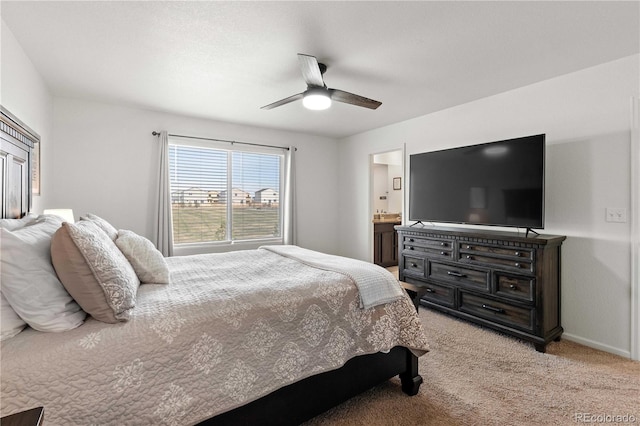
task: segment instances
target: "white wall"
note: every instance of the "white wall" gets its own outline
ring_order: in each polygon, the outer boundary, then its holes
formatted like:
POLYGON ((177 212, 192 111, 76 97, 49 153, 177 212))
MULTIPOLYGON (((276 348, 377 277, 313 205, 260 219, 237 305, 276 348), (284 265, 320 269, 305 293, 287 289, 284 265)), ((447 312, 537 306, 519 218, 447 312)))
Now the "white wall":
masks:
POLYGON ((373 164, 373 175, 372 179, 373 191, 373 208, 376 213, 389 212, 389 204, 388 197, 389 193, 388 176, 388 165, 384 164, 373 164))
POLYGON ((156 165, 158 161, 157 138, 151 135, 152 131, 167 130, 171 133, 284 146, 297 146, 298 245, 326 252, 337 252, 337 212, 335 208, 335 198, 338 190, 337 169, 337 140, 327 138, 185 117, 146 110, 63 98, 54 98, 54 134, 55 144, 53 176, 49 176, 54 187, 53 201, 57 207, 72 207, 77 216, 90 212, 102 216, 119 228, 132 230, 149 238, 152 234, 156 181, 156 165))
POLYGON ((394 184, 393 180, 397 177, 401 177, 400 185, 403 186, 404 177, 403 176, 403 166, 400 164, 388 164, 388 183, 389 192, 388 201, 389 199, 388 208, 388 212, 393 213, 402 213, 402 205, 403 201, 402 194, 402 190, 394 190, 394 184))
POLYGON ((0 70, 0 103, 41 137, 41 195, 33 197, 33 211, 40 211, 50 198, 52 186, 50 181, 46 177, 50 175, 52 164, 51 159, 53 147, 52 138, 52 96, 46 84, 3 20, 0 25, 1 29, 0 42, 1 63, 0 70))
MULTIPOLYGON (((626 208, 630 214, 631 167, 630 162, 630 98, 639 94, 639 56, 629 57, 417 118, 346 138, 340 145, 340 180, 352 184, 340 194, 340 254, 366 260, 370 258, 372 232, 368 220, 369 154, 400 148, 406 143, 406 156, 415 153, 541 133, 547 134, 546 173, 546 233, 567 235, 562 254, 562 324, 565 330, 565 337, 618 354, 629 356, 630 350, 631 286, 630 223, 605 223, 605 207, 626 208)), ((406 192, 409 183, 404 178, 403 187, 406 192)))

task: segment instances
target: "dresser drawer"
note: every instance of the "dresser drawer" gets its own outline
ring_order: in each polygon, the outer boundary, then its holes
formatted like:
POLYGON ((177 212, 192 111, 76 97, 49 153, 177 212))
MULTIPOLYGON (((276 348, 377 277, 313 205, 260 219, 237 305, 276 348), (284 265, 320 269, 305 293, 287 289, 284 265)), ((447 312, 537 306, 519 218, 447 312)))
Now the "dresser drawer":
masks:
POLYGON ((527 277, 520 277, 513 275, 505 274, 497 271, 494 275, 496 294, 501 296, 510 298, 515 300, 519 300, 533 303, 535 294, 535 279, 527 277))
POLYGON ((439 257, 445 259, 453 259, 453 251, 450 249, 444 249, 428 247, 415 246, 409 245, 404 245, 404 252, 410 255, 414 253, 432 257, 439 257))
POLYGON ((514 247, 501 247, 497 246, 458 242, 458 258, 459 262, 476 264, 488 267, 495 267, 510 270, 516 270, 525 273, 535 273, 535 251, 528 249, 522 249, 514 247))
POLYGON ((478 270, 461 267, 457 265, 451 265, 429 260, 429 265, 427 278, 447 282, 457 285, 461 285, 481 291, 489 292, 489 272, 484 270, 478 270))
POLYGON ((452 259, 453 257, 453 243, 450 241, 435 239, 424 238, 405 236, 403 240, 403 249, 405 250, 410 254, 411 252, 422 253, 426 255, 452 259))
POLYGON ((529 260, 509 259, 482 255, 470 253, 459 253, 459 262, 464 263, 476 264, 483 266, 494 268, 500 268, 510 270, 520 271, 524 273, 534 273, 534 264, 529 260))
POLYGON ((459 295, 460 299, 459 310, 466 313, 498 323, 531 332, 535 330, 535 308, 527 308, 515 306, 509 304, 488 299, 461 291, 459 295))
POLYGON ((427 283, 409 278, 405 278, 405 282, 407 282, 416 285, 422 289, 422 298, 435 303, 452 308, 455 308, 455 289, 450 287, 440 285, 432 283, 427 283))
POLYGON ((445 249, 452 250, 454 246, 452 241, 447 240, 443 239, 437 239, 420 237, 410 236, 404 236, 403 241, 403 245, 407 246, 426 247, 434 249, 445 249))
POLYGON ((422 258, 406 256, 403 256, 403 261, 401 266, 405 274, 408 274, 421 277, 424 277, 425 267, 425 260, 422 258))
POLYGON ((502 256, 516 259, 534 261, 534 252, 530 249, 524 249, 494 246, 459 242, 458 244, 460 253, 486 254, 502 256))

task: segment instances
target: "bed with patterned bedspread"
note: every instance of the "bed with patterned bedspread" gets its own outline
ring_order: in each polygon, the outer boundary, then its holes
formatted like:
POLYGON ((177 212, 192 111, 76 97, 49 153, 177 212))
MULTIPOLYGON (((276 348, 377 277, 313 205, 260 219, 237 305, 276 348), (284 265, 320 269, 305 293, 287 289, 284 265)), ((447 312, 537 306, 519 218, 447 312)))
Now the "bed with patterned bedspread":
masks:
MULTIPOLYGON (((366 280, 362 262, 330 256, 327 267, 321 264, 323 254, 312 255, 307 260, 292 255, 298 248, 267 249, 167 258, 170 284, 141 284, 137 291, 136 301, 127 321, 108 324, 88 317, 82 326, 59 333, 45 333, 28 328, 16 336, 2 342, 1 387, 2 416, 36 406, 44 406, 46 422, 51 425, 165 424, 176 425, 195 424, 267 395, 273 391, 316 374, 340 368, 350 359, 362 355, 385 352, 396 346, 407 347, 418 357, 428 350, 421 325, 410 299, 403 293, 371 306, 364 306, 357 280, 366 280)), ((375 286, 375 281, 388 272, 375 266, 374 277, 368 285, 375 286)))
POLYGON ((419 319, 410 301, 385 270, 356 261, 309 252, 291 247, 162 259, 149 241, 131 232, 81 223, 77 227, 62 224, 60 219, 31 214, 33 141, 40 137, 0 105, 0 153, 10 167, 4 170, 0 225, 0 327, 0 416, 43 405, 46 425, 187 425, 205 421, 209 424, 296 424, 394 375, 400 375, 404 393, 415 394, 422 380, 418 373, 418 357, 428 351, 419 319), (56 236, 75 230, 87 230, 89 235, 67 242, 66 249, 74 249, 74 244, 101 245, 102 250, 90 250, 82 256, 92 256, 91 268, 78 269, 80 257, 55 249, 56 236), (164 268, 157 275, 147 262, 152 258, 164 268), (138 243, 147 247, 149 256, 138 257, 138 243))

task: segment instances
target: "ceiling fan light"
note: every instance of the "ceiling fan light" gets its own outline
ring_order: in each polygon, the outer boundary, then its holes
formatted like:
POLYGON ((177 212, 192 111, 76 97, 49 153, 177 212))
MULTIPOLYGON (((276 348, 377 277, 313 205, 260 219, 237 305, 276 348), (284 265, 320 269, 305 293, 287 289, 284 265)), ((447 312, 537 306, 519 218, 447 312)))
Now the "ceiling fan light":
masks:
POLYGON ((303 100, 303 106, 308 109, 313 110, 324 110, 330 107, 332 102, 330 97, 326 90, 320 88, 316 89, 309 89, 305 94, 303 100))

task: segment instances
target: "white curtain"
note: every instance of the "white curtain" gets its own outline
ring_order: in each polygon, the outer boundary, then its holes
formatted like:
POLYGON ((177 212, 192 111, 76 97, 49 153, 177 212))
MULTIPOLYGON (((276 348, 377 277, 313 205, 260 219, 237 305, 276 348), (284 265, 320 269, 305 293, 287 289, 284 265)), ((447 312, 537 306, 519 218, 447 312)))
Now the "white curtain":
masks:
POLYGON ((157 194, 158 194, 156 210, 156 224, 154 234, 155 244, 159 251, 166 257, 173 255, 172 217, 171 206, 171 200, 169 174, 169 152, 168 131, 161 131, 159 137, 160 154, 159 159, 158 189, 157 194))
POLYGON ((295 203, 296 199, 295 194, 295 156, 296 148, 290 145, 289 149, 285 155, 285 173, 284 192, 283 221, 284 225, 283 234, 283 240, 284 244, 293 245, 297 244, 296 227, 296 207, 295 203))

